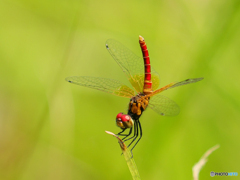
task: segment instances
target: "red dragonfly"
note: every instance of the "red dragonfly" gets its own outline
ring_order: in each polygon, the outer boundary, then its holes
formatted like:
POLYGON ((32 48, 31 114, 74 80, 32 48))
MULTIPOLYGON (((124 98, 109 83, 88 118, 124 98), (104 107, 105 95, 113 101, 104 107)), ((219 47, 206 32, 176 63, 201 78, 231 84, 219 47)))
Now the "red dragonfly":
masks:
POLYGON ((127 114, 119 113, 116 118, 116 125, 123 130, 117 134, 123 136, 124 136, 125 141, 132 139, 128 147, 138 138, 131 150, 131 152, 142 137, 142 130, 141 125, 139 119, 143 112, 148 107, 149 107, 159 114, 169 116, 177 115, 179 112, 179 107, 175 102, 168 98, 159 94, 163 91, 183 85, 198 82, 204 78, 199 78, 187 79, 183 81, 179 82, 171 83, 159 89, 159 74, 152 68, 151 68, 148 50, 145 41, 143 37, 139 36, 139 41, 142 53, 144 58, 139 57, 132 52, 120 43, 114 40, 110 39, 106 41, 106 47, 109 52, 121 68, 127 77, 132 86, 133 86, 134 90, 125 85, 117 80, 110 79, 97 77, 79 76, 67 77, 66 80, 71 83, 95 89, 119 96, 123 97, 130 98, 129 108, 127 114), (130 129, 128 134, 122 134, 126 129, 130 129), (133 131, 133 136, 127 139, 126 138, 132 134, 133 131))

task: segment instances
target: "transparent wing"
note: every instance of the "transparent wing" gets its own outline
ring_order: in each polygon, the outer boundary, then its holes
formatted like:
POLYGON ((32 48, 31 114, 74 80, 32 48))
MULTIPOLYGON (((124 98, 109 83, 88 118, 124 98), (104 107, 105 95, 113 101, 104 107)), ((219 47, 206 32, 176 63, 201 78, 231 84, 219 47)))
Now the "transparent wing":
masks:
POLYGON ((180 110, 179 106, 172 100, 164 96, 159 94, 159 95, 154 96, 150 98, 149 105, 149 107, 159 114, 161 115, 172 116, 179 114, 180 110))
MULTIPOLYGON (((121 68, 128 78, 128 79, 136 91, 137 92, 142 92, 143 90, 144 76, 144 62, 143 57, 139 57, 123 45, 117 41, 112 39, 110 39, 106 41, 106 47, 109 52, 121 68)), ((152 68, 151 67, 152 74, 153 90, 156 90, 159 86, 159 74, 152 68)))
POLYGON ((202 80, 204 78, 193 78, 191 79, 187 79, 183 81, 175 83, 170 87, 168 89, 180 86, 188 84, 197 82, 202 80))
POLYGON ((67 77, 65 80, 71 83, 95 89, 112 94, 123 97, 132 98, 130 97, 134 96, 134 90, 133 90, 127 86, 116 80, 104 78, 95 77, 81 76, 73 76, 71 77, 67 77))
POLYGON ((194 78, 190 79, 187 79, 183 81, 174 83, 172 83, 161 88, 155 91, 150 95, 148 96, 153 96, 165 90, 173 88, 184 85, 197 82, 202 80, 204 78, 194 78))

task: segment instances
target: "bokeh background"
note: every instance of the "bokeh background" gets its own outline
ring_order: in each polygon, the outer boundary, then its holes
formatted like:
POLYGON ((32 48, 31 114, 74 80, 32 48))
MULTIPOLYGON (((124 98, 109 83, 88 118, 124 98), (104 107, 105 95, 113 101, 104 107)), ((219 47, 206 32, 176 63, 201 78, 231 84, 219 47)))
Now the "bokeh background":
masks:
POLYGON ((240 49, 240 0, 194 0, 166 0, 152 1, 132 0, 113 1, 81 0, 60 1, 0 0, 0 180, 42 180, 111 179, 132 179, 116 139, 106 134, 105 129, 116 133, 121 130, 115 125, 116 113, 126 111, 129 99, 74 85, 64 81, 65 77, 77 75, 103 77, 117 79, 128 85, 126 77, 105 48, 105 41, 110 38, 118 40, 135 53, 141 56, 137 35, 142 35, 147 43, 153 68, 160 74, 162 87, 171 82, 197 77, 204 77, 203 81, 164 92, 164 94, 178 103, 182 112, 176 117, 161 117, 149 108, 141 118, 144 136, 134 151, 134 158, 142 179, 186 180, 192 178, 192 167, 208 149, 217 144, 222 146, 212 154, 200 174, 200 180, 211 179, 210 172, 240 172, 240 146, 239 142, 240 112, 240 49))

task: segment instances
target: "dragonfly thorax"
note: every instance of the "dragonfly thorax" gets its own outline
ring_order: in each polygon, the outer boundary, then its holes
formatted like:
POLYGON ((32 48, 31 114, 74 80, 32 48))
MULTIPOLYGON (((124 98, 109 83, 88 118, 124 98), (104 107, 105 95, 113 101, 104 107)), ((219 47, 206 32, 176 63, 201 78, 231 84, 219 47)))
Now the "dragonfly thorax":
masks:
POLYGON ((150 97, 143 94, 144 93, 139 93, 139 94, 131 98, 130 101, 129 106, 128 113, 134 120, 139 119, 139 118, 142 114, 142 113, 147 107, 149 103, 150 97))

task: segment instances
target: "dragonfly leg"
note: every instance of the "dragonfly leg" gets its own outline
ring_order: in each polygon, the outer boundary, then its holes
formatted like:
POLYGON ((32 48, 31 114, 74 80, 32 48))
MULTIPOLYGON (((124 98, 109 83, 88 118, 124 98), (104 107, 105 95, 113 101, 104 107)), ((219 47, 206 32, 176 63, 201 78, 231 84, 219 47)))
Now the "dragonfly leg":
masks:
POLYGON ((123 130, 116 135, 124 135, 122 134, 126 129, 127 128, 123 129, 121 129, 123 130))
POLYGON ((134 145, 131 150, 132 155, 133 155, 132 151, 134 148, 138 143, 142 137, 142 130, 140 121, 138 119, 138 122, 137 122, 139 126, 140 136, 136 143, 134 145))
POLYGON ((123 139, 125 139, 132 134, 132 129, 134 129, 134 136, 136 132, 135 131, 135 125, 134 123, 134 127, 131 128, 128 135, 123 138, 122 140, 124 140, 124 142, 128 140, 129 139, 125 140, 123 139))
POLYGON ((122 139, 124 139, 130 135, 131 135, 132 131, 132 129, 131 127, 128 134, 121 134, 128 128, 125 129, 117 134, 117 135, 122 136, 126 136, 122 139))
POLYGON ((135 137, 137 132, 137 127, 136 123, 134 123, 134 127, 132 128, 134 128, 134 132, 133 136, 125 140, 124 139, 128 137, 125 137, 121 140, 124 140, 124 142, 129 140, 135 137))
MULTIPOLYGON (((132 137, 131 138, 131 139, 134 138, 128 146, 129 148, 133 142, 137 139, 138 135, 138 130, 139 132, 138 127, 139 121, 138 120, 134 121, 137 123, 135 123, 136 125, 136 129, 135 127, 136 131, 136 135, 132 137)), ((129 137, 128 141, 130 139, 129 137)))

